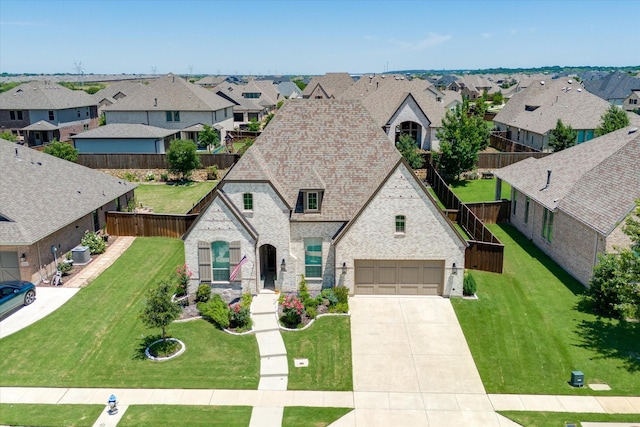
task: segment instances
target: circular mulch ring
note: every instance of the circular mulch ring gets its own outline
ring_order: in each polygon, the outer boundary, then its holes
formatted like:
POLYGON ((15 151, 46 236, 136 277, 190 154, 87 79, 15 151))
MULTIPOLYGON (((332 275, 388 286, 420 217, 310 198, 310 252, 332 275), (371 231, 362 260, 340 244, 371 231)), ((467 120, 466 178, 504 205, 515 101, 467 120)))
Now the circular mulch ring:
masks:
POLYGON ((181 341, 177 339, 173 338, 167 338, 167 341, 171 341, 176 342, 180 345, 180 350, 173 354, 169 356, 161 357, 156 357, 150 354, 150 348, 157 343, 162 342, 162 339, 155 341, 148 346, 145 350, 145 354, 148 359, 156 361, 163 361, 172 359, 181 355, 186 349, 186 345, 181 341))

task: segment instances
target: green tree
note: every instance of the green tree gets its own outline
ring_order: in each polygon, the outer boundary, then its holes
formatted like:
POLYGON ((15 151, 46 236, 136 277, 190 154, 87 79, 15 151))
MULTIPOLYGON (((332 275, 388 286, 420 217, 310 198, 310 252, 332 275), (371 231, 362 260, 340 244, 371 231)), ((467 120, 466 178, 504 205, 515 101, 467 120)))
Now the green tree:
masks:
POLYGON ((198 138, 198 148, 204 148, 213 147, 218 148, 220 145, 220 137, 219 132, 210 126, 206 124, 203 125, 203 130, 199 133, 198 138))
POLYGON ((169 149, 166 154, 166 159, 171 173, 180 174, 183 179, 188 179, 194 170, 201 167, 201 163, 199 155, 197 153, 197 146, 192 140, 175 140, 171 142, 169 149))
POLYGON ((275 115, 274 113, 270 113, 264 118, 263 123, 263 128, 267 128, 265 127, 268 125, 275 115))
POLYGON ((630 122, 627 113, 623 110, 615 105, 611 105, 601 117, 601 121, 600 125, 595 130, 596 136, 601 136, 614 131, 628 126, 630 122))
POLYGON ((260 130, 260 123, 255 119, 251 119, 248 124, 248 130, 256 132, 260 130))
POLYGON ((631 240, 631 247, 619 249, 616 253, 610 253, 599 256, 599 262, 594 268, 594 273, 589 283, 589 288, 586 293, 586 298, 593 303, 594 308, 600 312, 623 319, 640 319, 640 222, 638 218, 640 214, 640 200, 637 200, 634 212, 627 217, 623 230, 631 240))
POLYGON ((464 100, 463 104, 457 105, 455 109, 447 112, 442 122, 442 128, 438 130, 437 135, 440 142, 440 152, 434 153, 434 157, 447 182, 459 178, 460 174, 473 169, 477 163, 478 153, 488 147, 490 132, 482 116, 475 113, 470 115, 470 105, 468 100, 464 100))
POLYGON ((99 126, 103 126, 106 125, 106 116, 103 111, 99 117, 99 126))
POLYGON ((73 162, 76 162, 78 157, 78 150, 69 143, 65 143, 59 142, 54 139, 52 142, 44 147, 44 153, 66 160, 73 162))
POLYGON ((0 134, 0 139, 2 139, 13 142, 17 141, 17 136, 10 131, 5 131, 1 133, 0 134))
POLYGON ((504 102, 504 97, 501 91, 498 91, 492 95, 492 101, 494 105, 502 105, 504 102))
POLYGON ((577 131, 573 129, 570 125, 564 125, 560 119, 558 119, 556 126, 550 133, 549 142, 549 146, 552 148, 554 152, 558 152, 575 145, 577 140, 577 131))
POLYGON ((408 134, 402 134, 396 144, 396 147, 398 150, 413 169, 417 169, 421 168, 424 164, 424 160, 421 154, 419 149, 416 144, 415 140, 408 134))
POLYGON ((181 310, 180 306, 176 303, 172 301, 172 294, 174 287, 168 281, 162 281, 156 287, 148 289, 145 306, 139 316, 144 325, 150 328, 162 328, 162 340, 166 342, 166 328, 175 320, 180 316, 181 310))
POLYGON ((294 80, 294 82, 302 92, 306 87, 307 85, 302 81, 304 80, 294 80))

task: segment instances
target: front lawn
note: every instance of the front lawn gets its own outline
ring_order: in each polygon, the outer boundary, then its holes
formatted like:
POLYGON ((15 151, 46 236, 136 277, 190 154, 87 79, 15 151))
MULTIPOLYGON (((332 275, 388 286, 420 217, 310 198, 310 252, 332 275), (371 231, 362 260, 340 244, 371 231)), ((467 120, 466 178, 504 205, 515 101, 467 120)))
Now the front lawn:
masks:
POLYGON ((287 351, 289 366, 288 390, 320 390, 349 391, 353 389, 350 327, 350 318, 346 316, 323 316, 315 320, 314 324, 304 331, 283 331, 282 335, 287 351), (309 367, 294 367, 294 358, 309 358, 309 367))
POLYGON ((536 412, 514 411, 500 411, 499 413, 504 416, 525 427, 545 427, 554 426, 563 427, 569 423, 575 423, 588 422, 626 422, 637 423, 639 418, 638 414, 613 414, 591 413, 573 413, 551 412, 536 412))
POLYGON ((193 388, 256 389, 259 381, 259 355, 255 336, 232 336, 216 329, 204 320, 173 324, 168 327, 168 334, 185 342, 186 353, 175 359, 161 363, 148 360, 144 357, 144 349, 152 341, 158 338, 160 331, 144 328, 138 316, 144 304, 145 290, 173 274, 177 265, 184 264, 183 242, 179 239, 157 238, 137 238, 131 247, 108 269, 87 287, 80 290, 69 302, 42 320, 0 341, 0 386, 166 388, 193 388))
POLYGON ((574 279, 514 228, 508 225, 487 225, 505 246, 504 273, 499 274, 468 270, 467 274, 474 275, 478 285, 478 301, 451 299, 486 389, 488 393, 640 395, 640 324, 599 318, 580 308, 580 295, 585 288, 574 279), (576 389, 567 384, 573 370, 584 371, 586 383, 606 383, 613 389, 609 392, 596 392, 587 387, 576 389))
MULTIPOLYGON (((466 180, 452 183, 451 186, 452 191, 458 196, 463 203, 468 203, 494 201, 495 197, 496 178, 491 179, 486 179, 466 180)), ((501 199, 510 199, 511 193, 511 186, 507 183, 503 181, 501 187, 501 199)))
POLYGON ((195 406, 173 405, 132 405, 127 409, 118 425, 119 427, 142 426, 152 426, 156 427, 163 426, 169 427, 182 426, 245 427, 249 425, 252 410, 251 406, 195 406))
POLYGON ((214 188, 217 182, 212 181, 205 181, 203 182, 171 183, 166 183, 150 184, 140 183, 134 191, 137 203, 152 208, 154 213, 183 214, 187 213, 197 202, 214 188))
POLYGON ((105 405, 96 405, 62 404, 57 405, 47 404, 0 404, 0 425, 33 426, 47 427, 68 426, 92 426, 105 408, 105 405))
POLYGON ((325 427, 353 410, 349 408, 315 407, 285 407, 283 416, 282 427, 325 427))

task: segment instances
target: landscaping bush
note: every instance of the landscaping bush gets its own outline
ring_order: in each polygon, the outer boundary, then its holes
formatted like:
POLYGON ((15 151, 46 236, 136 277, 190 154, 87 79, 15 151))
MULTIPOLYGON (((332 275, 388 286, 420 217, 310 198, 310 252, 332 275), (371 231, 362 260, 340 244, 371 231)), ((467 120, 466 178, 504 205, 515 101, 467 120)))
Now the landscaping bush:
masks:
POLYGON ((338 303, 338 299, 334 291, 334 289, 326 289, 322 290, 321 295, 329 301, 329 306, 334 306, 338 303))
POLYGON ((240 306, 247 308, 249 311, 250 309, 253 297, 250 293, 246 293, 242 295, 240 304, 242 305, 240 306))
POLYGON ((222 299, 219 294, 214 294, 212 299, 206 303, 202 302, 198 303, 197 307, 201 314, 219 328, 224 329, 228 327, 230 323, 229 307, 227 305, 222 299))
POLYGON ((138 182, 139 180, 137 176, 133 173, 128 171, 126 172, 125 172, 120 176, 121 178, 130 182, 138 182))
POLYGON ((152 181, 156 180, 155 179, 155 175, 152 173, 148 173, 145 177, 145 179, 147 182, 152 181))
POLYGON ((161 181, 166 182, 169 180, 169 177, 167 173, 161 173, 160 176, 161 181))
POLYGON ((330 307, 329 309, 331 313, 348 313, 349 309, 348 304, 346 303, 339 303, 334 306, 330 307))
POLYGON ((317 314, 317 309, 314 307, 305 307, 305 311, 307 316, 311 319, 312 319, 316 318, 317 314))
POLYGON ((241 303, 236 303, 229 306, 229 327, 238 329, 245 330, 250 328, 252 323, 250 316, 250 310, 241 303))
POLYGON ((103 238, 96 233, 87 231, 81 240, 81 245, 89 247, 90 253, 92 255, 105 253, 106 247, 106 243, 103 238))
POLYGON ((477 286, 476 282, 473 276, 469 274, 465 274, 463 284, 463 295, 468 296, 472 296, 476 293, 477 286))
POLYGON ((301 322, 304 311, 304 307, 302 303, 297 296, 289 295, 284 298, 282 303, 283 309, 283 315, 280 319, 285 326, 289 328, 296 328, 301 322))
POLYGON ((188 268, 186 264, 176 267, 177 284, 176 289, 176 296, 180 297, 186 295, 191 275, 192 277, 192 272, 188 268))
POLYGON ((68 273, 72 270, 73 266, 71 263, 64 262, 60 262, 57 267, 57 270, 61 272, 64 275, 68 273))
POLYGON ((206 168, 207 174, 207 179, 210 180, 217 180, 219 174, 217 165, 213 165, 206 168))
POLYGON ((207 284, 200 284, 196 292, 196 302, 199 303, 205 303, 209 301, 211 296, 211 287, 207 284))
POLYGON ((339 304, 347 304, 348 306, 348 295, 349 291, 347 287, 345 286, 338 286, 334 288, 334 293, 337 298, 339 304))

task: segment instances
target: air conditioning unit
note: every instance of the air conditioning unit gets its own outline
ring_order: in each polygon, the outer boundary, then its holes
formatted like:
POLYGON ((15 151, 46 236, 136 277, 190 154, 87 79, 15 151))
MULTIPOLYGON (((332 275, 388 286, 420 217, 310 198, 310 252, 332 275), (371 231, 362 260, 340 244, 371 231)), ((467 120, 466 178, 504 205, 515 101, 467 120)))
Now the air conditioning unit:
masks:
POLYGON ((88 246, 78 246, 72 249, 72 258, 75 265, 82 265, 86 264, 90 262, 90 251, 88 246))

